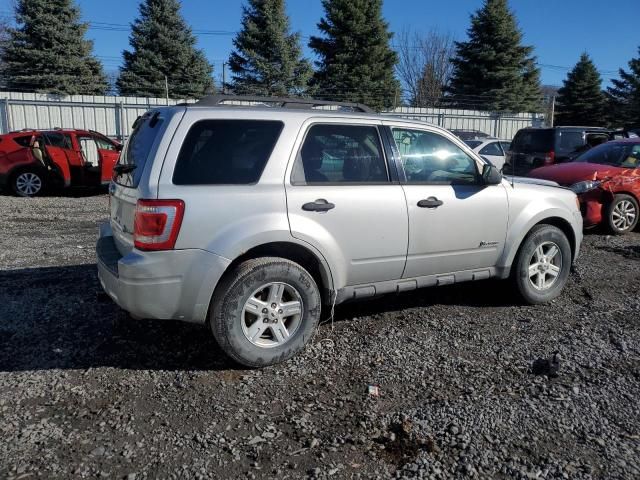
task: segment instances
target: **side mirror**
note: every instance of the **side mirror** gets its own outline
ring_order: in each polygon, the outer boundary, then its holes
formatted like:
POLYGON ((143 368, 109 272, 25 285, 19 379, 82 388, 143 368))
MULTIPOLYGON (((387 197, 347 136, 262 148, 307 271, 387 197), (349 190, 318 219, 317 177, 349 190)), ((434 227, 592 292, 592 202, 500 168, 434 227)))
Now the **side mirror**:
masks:
POLYGON ((501 172, 492 164, 488 163, 483 166, 482 177, 484 184, 489 185, 497 185, 501 183, 503 178, 501 172))
POLYGON ((123 144, 117 143, 119 144, 115 144, 115 149, 116 151, 121 152, 123 149, 123 144))

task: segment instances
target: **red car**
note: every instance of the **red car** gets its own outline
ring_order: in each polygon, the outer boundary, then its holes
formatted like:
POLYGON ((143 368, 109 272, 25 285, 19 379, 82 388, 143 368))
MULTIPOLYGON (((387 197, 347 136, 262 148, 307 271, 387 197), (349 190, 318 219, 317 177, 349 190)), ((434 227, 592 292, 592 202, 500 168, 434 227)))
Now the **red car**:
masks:
POLYGON ((538 168, 528 173, 530 177, 554 181, 573 190, 578 195, 581 205, 585 228, 602 224, 615 233, 622 234, 630 232, 637 226, 640 213, 639 205, 640 199, 640 138, 613 141, 600 145, 584 153, 571 162, 538 168))
POLYGON ((122 145, 97 132, 71 129, 56 129, 54 130, 26 130, 0 135, 0 189, 10 188, 16 195, 30 197, 40 194, 48 186, 97 186, 108 183, 112 177, 112 170, 118 159, 122 145))

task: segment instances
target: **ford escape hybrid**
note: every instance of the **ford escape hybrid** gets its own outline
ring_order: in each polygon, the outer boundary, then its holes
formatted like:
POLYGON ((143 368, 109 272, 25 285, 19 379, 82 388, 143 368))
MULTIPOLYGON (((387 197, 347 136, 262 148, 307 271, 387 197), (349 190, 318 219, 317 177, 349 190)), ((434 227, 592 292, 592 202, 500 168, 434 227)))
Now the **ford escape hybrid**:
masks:
POLYGON ((312 336, 323 309, 331 310, 331 304, 383 294, 495 277, 512 280, 527 303, 544 303, 561 294, 582 241, 582 221, 575 194, 565 188, 503 180, 499 172, 447 131, 428 124, 377 115, 363 106, 309 100, 207 97, 196 104, 154 109, 139 119, 119 161, 110 190, 110 223, 102 226, 97 246, 99 276, 102 286, 118 305, 135 317, 184 320, 208 326, 224 351, 242 365, 259 367, 286 360, 302 349, 312 336))

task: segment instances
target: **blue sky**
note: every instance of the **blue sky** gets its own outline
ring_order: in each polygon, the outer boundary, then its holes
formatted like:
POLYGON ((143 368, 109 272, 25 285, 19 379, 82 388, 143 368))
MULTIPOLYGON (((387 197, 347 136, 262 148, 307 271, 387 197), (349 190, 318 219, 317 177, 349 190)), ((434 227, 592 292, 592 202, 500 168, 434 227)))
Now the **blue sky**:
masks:
MULTIPOLYGON (((581 52, 586 51, 592 56, 606 82, 637 53, 640 42, 640 11, 637 0, 618 0, 610 6, 600 0, 511 0, 511 6, 518 18, 526 42, 534 46, 542 69, 542 79, 544 84, 561 85, 567 68, 575 64, 581 52)), ((384 14, 394 32, 407 27, 423 31, 434 27, 451 33, 459 39, 464 39, 470 14, 482 5, 482 0, 384 0, 384 14)), ((242 0, 183 0, 183 14, 194 30, 233 32, 240 27, 242 0)), ((138 2, 133 0, 78 0, 85 21, 124 25, 129 23, 136 17, 138 2)), ((119 27, 103 27, 91 28, 88 34, 95 44, 95 52, 103 62, 107 71, 117 71, 122 50, 128 47, 128 33, 119 27)), ((323 14, 321 0, 288 0, 288 9, 293 29, 307 36, 317 32, 316 24, 323 14)), ((216 78, 221 75, 223 61, 227 59, 232 48, 233 34, 198 34, 198 43, 214 65, 216 78)), ((0 0, 0 15, 11 15, 13 0, 0 0)), ((305 46, 306 54, 311 57, 312 53, 305 46)))

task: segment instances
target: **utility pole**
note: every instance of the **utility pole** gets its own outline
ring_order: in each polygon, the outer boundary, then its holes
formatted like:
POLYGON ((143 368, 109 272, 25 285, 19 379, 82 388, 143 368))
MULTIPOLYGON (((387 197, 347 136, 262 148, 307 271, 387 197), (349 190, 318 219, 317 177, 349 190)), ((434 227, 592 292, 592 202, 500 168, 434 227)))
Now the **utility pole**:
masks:
POLYGON ((555 107, 556 101, 556 97, 555 93, 552 97, 551 107, 551 111, 550 126, 553 127, 554 127, 555 107))
POLYGON ((222 65, 223 69, 222 70, 222 93, 225 94, 226 94, 226 67, 227 63, 223 61, 222 65))
POLYGON ((166 105, 169 105, 169 91, 168 78, 165 74, 164 81, 165 79, 165 89, 166 101, 166 105))

